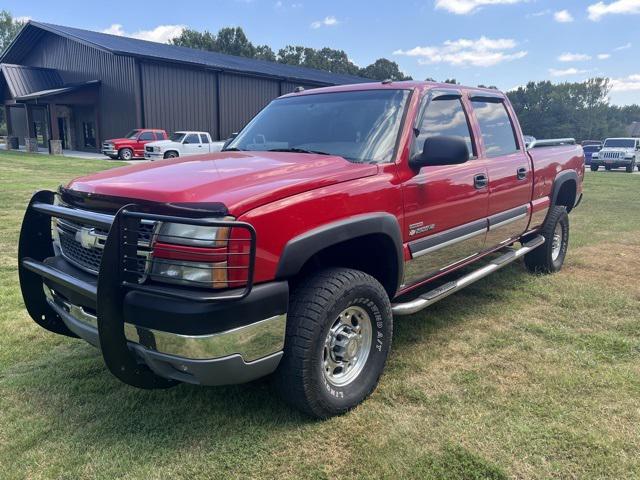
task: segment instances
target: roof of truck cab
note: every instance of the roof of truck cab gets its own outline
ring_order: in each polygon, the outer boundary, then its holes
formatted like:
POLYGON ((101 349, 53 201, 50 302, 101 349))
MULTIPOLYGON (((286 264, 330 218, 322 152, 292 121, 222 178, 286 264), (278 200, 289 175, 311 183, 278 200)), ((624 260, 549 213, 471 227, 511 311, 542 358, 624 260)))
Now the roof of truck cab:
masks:
POLYGON ((485 94, 493 96, 505 97, 504 93, 498 90, 489 88, 471 87, 455 84, 435 82, 410 80, 410 81, 373 82, 352 84, 341 85, 317 88, 290 93, 279 98, 283 98, 304 95, 311 95, 321 93, 341 92, 371 90, 387 89, 398 90, 396 89, 417 90, 421 91, 433 89, 456 90, 471 92, 476 92, 480 94, 485 94))

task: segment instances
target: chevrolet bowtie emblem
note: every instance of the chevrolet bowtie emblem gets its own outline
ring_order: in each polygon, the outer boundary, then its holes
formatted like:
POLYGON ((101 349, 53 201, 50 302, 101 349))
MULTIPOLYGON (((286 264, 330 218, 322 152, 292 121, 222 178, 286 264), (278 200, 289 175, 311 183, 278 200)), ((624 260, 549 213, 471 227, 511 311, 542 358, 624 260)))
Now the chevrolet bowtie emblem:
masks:
POLYGON ((95 248, 98 243, 98 237, 95 233, 95 228, 89 228, 83 227, 75 233, 75 240, 79 242, 84 248, 95 248))

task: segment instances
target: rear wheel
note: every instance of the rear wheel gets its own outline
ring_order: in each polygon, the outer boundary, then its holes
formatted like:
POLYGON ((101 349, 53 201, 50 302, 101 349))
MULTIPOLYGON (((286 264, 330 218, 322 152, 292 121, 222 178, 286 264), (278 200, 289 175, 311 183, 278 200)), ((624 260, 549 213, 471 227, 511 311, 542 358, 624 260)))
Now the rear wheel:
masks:
POLYGON ((596 172, 594 171, 598 171, 599 167, 598 165, 591 165, 590 167, 591 171, 596 172))
POLYGON ((545 239, 545 243, 541 246, 529 253, 525 255, 525 264, 530 271, 536 273, 554 273, 560 271, 563 265, 568 246, 569 236, 569 218, 565 206, 553 206, 550 210, 541 232, 545 239))
POLYGON ((124 148, 119 150, 119 158, 126 161, 131 160, 133 157, 133 151, 128 148, 124 148))
POLYGON ((283 359, 276 373, 276 384, 284 401, 314 417, 325 418, 344 413, 361 403, 375 388, 382 373, 391 344, 392 336, 392 316, 389 298, 384 289, 377 280, 361 271, 341 268, 332 268, 318 273, 309 277, 292 292, 287 322, 287 333, 283 359))

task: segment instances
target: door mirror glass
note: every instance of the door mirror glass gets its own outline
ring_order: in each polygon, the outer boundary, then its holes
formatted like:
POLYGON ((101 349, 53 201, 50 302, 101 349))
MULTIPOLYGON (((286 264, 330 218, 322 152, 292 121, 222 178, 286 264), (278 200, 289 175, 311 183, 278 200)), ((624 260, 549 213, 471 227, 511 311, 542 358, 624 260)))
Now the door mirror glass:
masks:
POLYGON ((420 168, 426 166, 437 166, 462 164, 468 161, 470 157, 469 149, 465 140, 459 137, 447 136, 434 136, 426 139, 424 145, 422 153, 411 159, 410 165, 415 168, 420 168))

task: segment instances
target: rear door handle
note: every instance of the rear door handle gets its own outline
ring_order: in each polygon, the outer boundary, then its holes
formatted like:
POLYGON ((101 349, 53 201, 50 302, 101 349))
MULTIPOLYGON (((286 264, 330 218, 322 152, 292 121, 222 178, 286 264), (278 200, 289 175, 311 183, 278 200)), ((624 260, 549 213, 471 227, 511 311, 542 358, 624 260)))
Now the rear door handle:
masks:
POLYGON ((518 180, 522 180, 526 178, 527 176, 527 168, 525 167, 521 167, 517 169, 517 178, 518 180))
POLYGON ((474 177, 474 187, 477 189, 482 189, 487 187, 488 183, 488 179, 487 175, 483 174, 476 174, 474 177))

